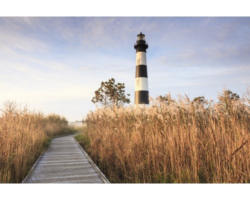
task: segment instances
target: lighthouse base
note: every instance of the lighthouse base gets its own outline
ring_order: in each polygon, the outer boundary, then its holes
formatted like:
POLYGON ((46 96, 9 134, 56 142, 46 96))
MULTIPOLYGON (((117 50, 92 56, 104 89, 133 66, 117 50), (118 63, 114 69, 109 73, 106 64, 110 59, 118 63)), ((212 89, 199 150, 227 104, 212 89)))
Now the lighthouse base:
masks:
POLYGON ((135 104, 149 104, 149 92, 147 91, 143 91, 143 90, 141 91, 135 91, 135 104))

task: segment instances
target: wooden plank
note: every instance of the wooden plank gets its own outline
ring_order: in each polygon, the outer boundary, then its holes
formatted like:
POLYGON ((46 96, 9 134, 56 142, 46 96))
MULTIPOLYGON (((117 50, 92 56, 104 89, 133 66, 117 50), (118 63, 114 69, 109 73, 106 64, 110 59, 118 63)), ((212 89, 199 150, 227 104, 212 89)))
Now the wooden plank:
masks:
POLYGON ((109 183, 108 179, 105 176, 95 164, 87 154, 73 137, 73 135, 67 136, 59 137, 53 139, 47 151, 41 156, 39 158, 34 165, 31 170, 23 181, 23 183, 109 183))

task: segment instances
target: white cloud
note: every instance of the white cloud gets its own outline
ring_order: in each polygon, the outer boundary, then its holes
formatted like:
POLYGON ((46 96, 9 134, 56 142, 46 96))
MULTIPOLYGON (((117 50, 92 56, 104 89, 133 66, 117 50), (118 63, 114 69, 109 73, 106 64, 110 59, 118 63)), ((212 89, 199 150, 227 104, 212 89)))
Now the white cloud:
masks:
POLYGON ((35 38, 32 38, 27 35, 21 34, 18 32, 9 31, 9 29, 5 29, 1 27, 0 34, 0 46, 1 54, 8 53, 13 53, 17 50, 18 50, 31 53, 35 51, 36 52, 41 52, 48 51, 49 48, 47 44, 35 38))
POLYGON ((50 88, 48 84, 44 85, 44 88, 37 89, 33 88, 24 88, 18 87, 4 83, 0 83, 0 88, 1 94, 0 101, 2 102, 7 100, 11 100, 19 102, 28 102, 30 103, 34 102, 39 103, 58 102, 66 100, 83 99, 89 99, 91 95, 91 90, 92 89, 87 86, 79 86, 73 85, 67 87, 63 84, 62 87, 54 87, 50 88))

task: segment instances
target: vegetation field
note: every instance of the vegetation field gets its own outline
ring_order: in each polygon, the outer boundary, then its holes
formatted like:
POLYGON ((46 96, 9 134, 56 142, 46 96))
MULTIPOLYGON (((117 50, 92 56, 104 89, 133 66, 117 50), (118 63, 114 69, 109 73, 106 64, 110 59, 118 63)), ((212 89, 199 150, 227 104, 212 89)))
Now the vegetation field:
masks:
POLYGON ((148 107, 118 107, 101 108, 93 112, 89 113, 86 119, 86 130, 77 138, 100 168, 111 182, 128 183, 250 183, 250 120, 249 116, 250 112, 249 101, 244 101, 225 91, 219 98, 218 103, 208 102, 203 98, 197 98, 192 101, 187 97, 178 99, 178 101, 172 100, 170 96, 166 97, 154 102, 152 106, 148 107))
POLYGON ((9 103, 1 110, 0 121, 0 183, 14 183, 21 182, 35 161, 41 153, 48 145, 51 138, 59 135, 66 134, 74 132, 74 130, 68 126, 66 119, 57 115, 52 115, 46 116, 40 113, 35 113, 28 110, 24 108, 20 109, 15 104, 9 103))

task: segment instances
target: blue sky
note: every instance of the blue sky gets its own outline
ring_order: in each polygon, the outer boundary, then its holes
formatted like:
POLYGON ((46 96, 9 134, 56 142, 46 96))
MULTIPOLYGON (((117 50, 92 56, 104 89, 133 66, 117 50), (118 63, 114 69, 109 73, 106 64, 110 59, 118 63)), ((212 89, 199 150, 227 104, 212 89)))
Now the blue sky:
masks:
POLYGON ((243 96, 250 84, 250 18, 233 17, 229 18, 198 17, 194 18, 190 17, 184 18, 178 17, 88 17, 20 18, 14 18, 0 17, 0 105, 9 100, 14 101, 19 104, 27 105, 32 109, 46 113, 57 113, 63 115, 70 121, 82 119, 89 111, 96 109, 90 100, 99 86, 101 81, 114 77, 117 81, 125 83, 127 92, 131 94, 132 104, 134 95, 135 59, 135 51, 133 47, 138 33, 142 31, 146 35, 146 39, 149 45, 147 56, 150 96, 154 98, 169 92, 175 97, 186 94, 190 97, 203 96, 209 99, 216 99, 219 93, 224 89, 229 89, 243 96))

